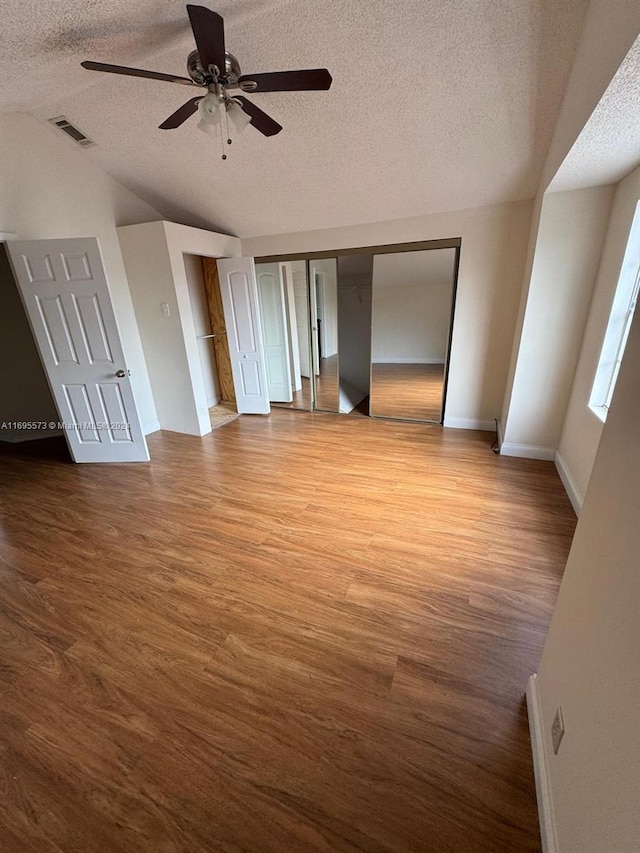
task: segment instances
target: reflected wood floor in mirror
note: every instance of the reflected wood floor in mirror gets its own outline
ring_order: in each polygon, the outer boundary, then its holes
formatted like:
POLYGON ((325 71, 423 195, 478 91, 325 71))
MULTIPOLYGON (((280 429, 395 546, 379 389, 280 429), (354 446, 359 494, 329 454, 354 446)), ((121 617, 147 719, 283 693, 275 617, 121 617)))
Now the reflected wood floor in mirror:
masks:
POLYGON ((528 676, 536 671, 576 521, 553 464, 494 456, 491 434, 277 409, 269 417, 245 416, 202 438, 162 432, 149 436, 150 465, 74 465, 48 453, 0 453, 0 849, 9 853, 210 853, 223 850, 274 853, 321 851, 484 853, 538 853, 540 846, 524 692, 528 676))
POLYGON ((334 412, 338 412, 338 354, 330 357, 320 359, 320 372, 316 379, 316 409, 323 411, 334 412))
MULTIPOLYGON (((335 355, 326 359, 320 359, 320 371, 316 379, 316 408, 321 411, 338 412, 338 356, 335 355)), ((279 408, 292 408, 310 411, 310 380, 302 376, 302 389, 293 393, 293 399, 291 403, 272 403, 279 408)))
POLYGON ((299 409, 309 411, 311 407, 311 401, 310 380, 305 377, 301 377, 302 388, 298 391, 294 391, 292 395, 292 402, 277 402, 270 404, 280 408, 288 408, 299 409))
POLYGON ((371 415, 394 417, 436 422, 440 422, 444 379, 444 364, 404 364, 374 363, 372 367, 371 398, 371 415))

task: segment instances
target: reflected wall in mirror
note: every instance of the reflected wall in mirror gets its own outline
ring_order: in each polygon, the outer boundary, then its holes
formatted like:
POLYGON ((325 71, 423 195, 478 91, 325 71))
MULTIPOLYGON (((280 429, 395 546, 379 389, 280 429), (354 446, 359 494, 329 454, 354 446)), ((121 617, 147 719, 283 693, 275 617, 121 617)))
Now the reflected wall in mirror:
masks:
POLYGON ((456 249, 434 249, 374 256, 373 269, 372 351, 370 405, 370 415, 442 423, 446 372, 453 305, 456 249))
POLYGON ((373 255, 361 254, 340 256, 337 260, 338 270, 338 328, 339 350, 339 413, 369 415, 371 341, 372 277, 373 255))
POLYGON ((270 402, 291 408, 311 410, 311 368, 309 330, 309 310, 306 262, 288 262, 280 263, 256 264, 256 277, 259 299, 267 380, 270 402))
POLYGON ((309 268, 311 299, 312 357, 315 381, 315 409, 323 411, 339 412, 338 331, 337 258, 329 258, 309 261, 309 268))

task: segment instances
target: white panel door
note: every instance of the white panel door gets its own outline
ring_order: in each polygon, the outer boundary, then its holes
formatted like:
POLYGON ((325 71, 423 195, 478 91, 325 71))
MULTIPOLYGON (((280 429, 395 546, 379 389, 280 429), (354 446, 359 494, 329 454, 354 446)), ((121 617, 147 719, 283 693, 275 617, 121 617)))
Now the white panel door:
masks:
POLYGON ((298 324, 295 301, 292 265, 286 262, 279 264, 284 291, 286 312, 286 320, 290 359, 290 365, 293 391, 302 391, 302 384, 300 362, 300 347, 298 337, 298 324))
POLYGON ((307 378, 311 377, 311 363, 309 340, 309 304, 308 300, 309 296, 308 286, 305 278, 305 281, 294 280, 293 288, 294 296, 296 318, 297 334, 299 349, 300 369, 301 375, 307 378))
POLYGON ((132 392, 97 239, 92 237, 41 241, 12 241, 6 246, 45 372, 62 422, 66 425, 64 431, 73 459, 77 462, 122 462, 149 461, 149 455, 132 392))
POLYGON ((217 260, 219 277, 238 413, 265 414, 270 412, 270 408, 264 357, 259 303, 253 258, 227 258, 217 260))
POLYGON ((255 270, 259 297, 265 362, 269 400, 273 402, 293 402, 292 390, 291 365, 287 327, 284 287, 278 264, 262 264, 255 270))

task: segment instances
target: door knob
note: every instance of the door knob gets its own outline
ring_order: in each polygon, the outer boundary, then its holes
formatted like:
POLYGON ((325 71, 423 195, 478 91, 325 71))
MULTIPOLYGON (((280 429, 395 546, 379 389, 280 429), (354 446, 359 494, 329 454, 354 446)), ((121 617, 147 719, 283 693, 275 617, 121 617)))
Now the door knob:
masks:
POLYGON ((115 376, 118 378, 125 378, 126 374, 124 370, 120 369, 121 370, 116 371, 115 376))

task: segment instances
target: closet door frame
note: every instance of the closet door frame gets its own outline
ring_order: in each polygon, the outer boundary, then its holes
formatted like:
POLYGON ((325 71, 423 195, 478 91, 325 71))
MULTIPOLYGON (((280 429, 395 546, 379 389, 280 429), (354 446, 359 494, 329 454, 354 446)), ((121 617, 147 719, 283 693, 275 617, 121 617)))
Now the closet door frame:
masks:
MULTIPOLYGON (((429 420, 392 415, 377 415, 371 411, 371 393, 369 400, 369 416, 374 418, 444 426, 446 402, 449 375, 450 357, 452 343, 459 268, 460 247, 455 247, 453 264, 451 297, 449 311, 449 321, 445 353, 441 402, 438 421, 429 420)), ((373 329, 375 298, 375 289, 372 293, 372 339, 373 337, 373 329)), ((373 357, 370 364, 370 390, 373 386, 373 357)), ((427 249, 419 249, 414 251, 428 251, 441 248, 432 246, 427 249)))
MULTIPOLYGON (((255 263, 266 263, 298 261, 305 261, 307 266, 307 284, 309 300, 309 321, 310 341, 313 345, 313 313, 311 305, 312 295, 315 299, 315 286, 312 288, 311 273, 311 262, 315 260, 327 260, 357 254, 377 255, 451 248, 455 249, 450 317, 444 370, 442 401, 439 424, 443 425, 445 417, 456 303, 462 238, 455 237, 442 239, 344 248, 312 252, 287 253, 255 257, 255 263)), ((311 401, 311 411, 325 411, 316 408, 315 367, 312 364, 311 401)), ((436 423, 431 421, 383 416, 369 415, 372 417, 421 423, 436 423)))

